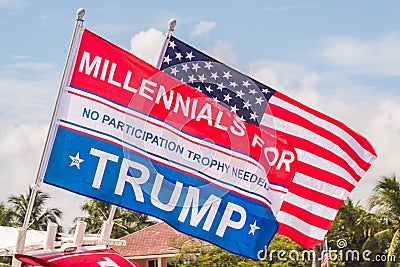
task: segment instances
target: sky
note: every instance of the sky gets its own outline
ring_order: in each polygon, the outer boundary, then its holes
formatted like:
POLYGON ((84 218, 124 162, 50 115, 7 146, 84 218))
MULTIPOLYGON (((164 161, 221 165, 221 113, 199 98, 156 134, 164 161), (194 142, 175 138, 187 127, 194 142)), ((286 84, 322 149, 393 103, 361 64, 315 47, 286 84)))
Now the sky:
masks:
MULTIPOLYGON (((2 31, 0 58, 0 181, 0 201, 5 203, 10 195, 25 193, 35 179, 64 67, 75 22, 76 10, 81 7, 86 10, 85 27, 152 64, 156 62, 170 18, 174 18, 178 21, 173 35, 233 67, 299 101, 343 122, 366 137, 375 148, 378 158, 350 196, 365 206, 375 184, 383 176, 400 175, 400 78, 400 26, 398 13, 400 1, 307 1, 205 0, 196 2, 188 1, 48 1, 0 0, 0 24, 2 31)), ((62 225, 68 229, 74 217, 84 215, 79 208, 84 201, 84 197, 44 184, 40 187, 51 196, 50 206, 57 207, 64 211, 62 225)))

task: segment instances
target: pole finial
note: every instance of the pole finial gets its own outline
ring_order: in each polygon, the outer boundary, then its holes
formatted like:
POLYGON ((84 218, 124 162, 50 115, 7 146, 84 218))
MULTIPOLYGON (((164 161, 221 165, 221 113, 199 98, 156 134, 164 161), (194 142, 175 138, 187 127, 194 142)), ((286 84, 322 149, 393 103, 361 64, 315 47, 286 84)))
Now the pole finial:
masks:
POLYGON ((170 19, 169 22, 169 26, 168 31, 172 31, 170 32, 174 31, 174 29, 177 23, 176 19, 170 19))
POLYGON ((77 11, 77 20, 79 21, 83 21, 83 18, 85 14, 85 9, 81 8, 78 8, 77 11))

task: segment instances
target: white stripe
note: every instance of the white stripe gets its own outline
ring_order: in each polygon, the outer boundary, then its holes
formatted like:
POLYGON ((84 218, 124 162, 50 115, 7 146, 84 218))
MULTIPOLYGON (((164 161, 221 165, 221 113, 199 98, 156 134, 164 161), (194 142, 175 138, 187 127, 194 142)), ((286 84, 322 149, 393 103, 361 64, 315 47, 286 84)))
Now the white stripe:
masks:
POLYGON ((315 124, 331 132, 345 141, 364 161, 368 162, 372 162, 375 158, 375 156, 361 146, 354 138, 341 128, 334 124, 328 121, 322 119, 302 109, 283 100, 276 97, 271 97, 269 103, 276 105, 287 110, 291 112, 299 115, 305 118, 315 124))
POLYGON ((339 145, 315 133, 310 130, 295 124, 285 121, 282 119, 272 116, 268 114, 264 114, 262 119, 261 124, 270 128, 295 136, 299 137, 303 139, 308 140, 330 151, 343 158, 349 165, 360 177, 364 175, 365 171, 359 167, 359 166, 339 145))
MULTIPOLYGON (((101 103, 96 103, 96 105, 107 105, 119 110, 121 110, 129 115, 138 117, 144 121, 147 121, 160 126, 169 130, 176 134, 188 139, 194 142, 203 144, 208 142, 208 147, 215 150, 220 153, 224 153, 230 156, 234 156, 246 161, 255 166, 261 169, 265 169, 260 163, 249 156, 245 154, 238 151, 228 149, 224 147, 214 143, 209 142, 207 139, 201 139, 189 134, 187 134, 172 126, 168 124, 142 113, 130 109, 125 106, 120 105, 93 94, 70 87, 69 90, 70 91, 83 96, 88 97, 97 101, 101 103)), ((80 98, 80 96, 70 94, 71 99, 74 98, 80 98)), ((109 107, 105 106, 100 109, 109 109, 109 107)), ((88 99, 84 99, 83 101, 92 101, 88 99)), ((119 111, 114 110, 113 112, 119 113, 119 111)), ((71 110, 65 111, 71 113, 71 110)))
POLYGON ((307 236, 318 240, 323 240, 324 237, 327 231, 327 230, 319 228, 315 226, 309 224, 292 215, 285 212, 279 212, 277 218, 278 222, 283 223, 290 226, 307 236))
POLYGON ((329 220, 334 220, 335 217, 337 212, 337 209, 333 209, 324 205, 315 202, 304 198, 293 193, 289 191, 284 198, 284 201, 303 209, 317 216, 325 218, 329 220))
POLYGON ((345 199, 350 195, 350 192, 341 187, 336 186, 322 181, 306 175, 300 173, 296 173, 292 182, 300 185, 318 192, 331 196, 335 198, 344 200, 345 199))
POLYGON ((300 161, 319 168, 336 175, 345 179, 350 183, 354 185, 356 185, 358 182, 344 169, 341 166, 337 165, 331 161, 325 159, 308 152, 308 151, 303 150, 295 148, 296 151, 299 162, 300 161))

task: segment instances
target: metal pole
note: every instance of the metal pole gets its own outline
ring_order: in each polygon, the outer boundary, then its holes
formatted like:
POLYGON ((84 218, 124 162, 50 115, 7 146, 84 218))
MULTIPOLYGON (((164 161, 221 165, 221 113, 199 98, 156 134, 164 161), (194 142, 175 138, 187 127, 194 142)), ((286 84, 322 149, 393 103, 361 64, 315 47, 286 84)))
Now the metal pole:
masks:
MULTIPOLYGON (((83 8, 78 8, 77 13, 76 22, 74 31, 70 46, 69 51, 60 86, 55 107, 53 111, 52 117, 49 129, 47 135, 44 149, 41 158, 35 182, 31 187, 32 190, 31 193, 22 228, 19 230, 16 246, 16 253, 22 253, 24 249, 25 243, 26 232, 29 226, 29 222, 37 193, 40 189, 40 185, 43 179, 44 162, 47 157, 49 153, 50 142, 53 137, 54 139, 55 129, 55 121, 64 86, 66 81, 66 70, 70 64, 70 60, 72 55, 72 48, 74 47, 78 30, 82 28, 83 26, 85 11, 83 8)), ((13 263, 12 267, 17 267, 21 266, 21 262, 20 262, 13 258, 13 263)))
POLYGON ((161 50, 157 61, 156 68, 160 69, 162 64, 164 55, 169 43, 170 38, 175 27, 177 22, 176 23, 176 19, 170 19, 169 22, 168 31, 161 50))

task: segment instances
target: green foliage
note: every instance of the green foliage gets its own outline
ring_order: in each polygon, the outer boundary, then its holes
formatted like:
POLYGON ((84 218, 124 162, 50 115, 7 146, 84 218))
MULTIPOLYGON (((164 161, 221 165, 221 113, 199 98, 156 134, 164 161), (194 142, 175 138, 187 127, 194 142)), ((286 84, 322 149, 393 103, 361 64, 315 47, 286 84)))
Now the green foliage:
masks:
MULTIPOLYGON (((59 223, 62 213, 58 208, 46 208, 46 202, 50 199, 49 195, 39 190, 36 195, 31 215, 30 229, 46 231, 48 222, 59 223)), ((14 227, 19 227, 23 225, 24 220, 29 201, 31 196, 32 191, 30 188, 28 194, 13 195, 8 198, 8 203, 11 204, 11 208, 9 210, 9 214, 7 215, 8 225, 14 227)))
POLYGON ((218 247, 210 245, 198 244, 187 246, 177 246, 173 244, 171 245, 179 249, 179 252, 176 257, 170 259, 168 263, 172 266, 181 267, 191 266, 200 267, 227 267, 231 266, 250 267, 256 267, 260 266, 271 267, 292 267, 311 266, 311 260, 307 260, 303 261, 301 256, 303 252, 303 248, 284 236, 276 235, 272 241, 269 247, 265 258, 260 261, 256 261, 240 256, 231 253, 218 247), (285 255, 282 255, 281 251, 285 251, 285 255))
POLYGON ((0 203, 0 225, 3 226, 10 226, 11 217, 12 215, 12 211, 7 207, 6 207, 4 203, 0 203))
POLYGON ((374 189, 373 194, 369 199, 371 208, 375 210, 376 215, 385 220, 387 226, 386 231, 389 235, 391 240, 388 249, 387 255, 393 257, 397 257, 396 262, 392 262, 388 261, 385 266, 397 266, 398 259, 400 255, 400 183, 396 179, 396 175, 389 176, 391 177, 384 176, 377 184, 374 189))
MULTIPOLYGON (((126 235, 144 228, 149 226, 153 224, 153 222, 149 221, 147 215, 121 208, 117 208, 113 220, 114 224, 111 235, 111 238, 119 238, 126 235)), ((81 207, 81 211, 87 212, 88 216, 83 218, 79 217, 75 218, 74 221, 81 220, 86 222, 87 226, 86 230, 90 233, 100 233, 103 224, 108 218, 109 213, 111 209, 111 204, 97 200, 93 199, 86 199, 85 203, 81 207)), ((75 228, 71 228, 71 232, 73 232, 75 228)))

